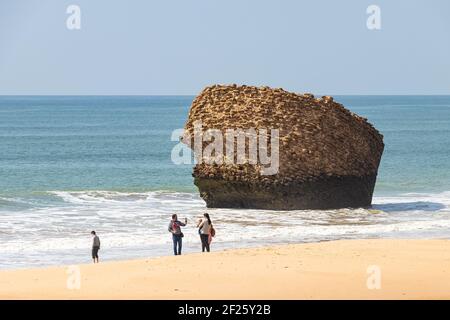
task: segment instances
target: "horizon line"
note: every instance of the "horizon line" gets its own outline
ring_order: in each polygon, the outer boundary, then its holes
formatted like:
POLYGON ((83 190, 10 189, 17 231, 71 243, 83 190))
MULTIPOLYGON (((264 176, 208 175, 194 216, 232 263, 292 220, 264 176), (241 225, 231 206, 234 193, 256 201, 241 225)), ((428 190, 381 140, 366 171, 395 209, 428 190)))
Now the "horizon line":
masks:
MULTIPOLYGON (((201 93, 196 94, 0 94, 0 97, 37 97, 41 96, 52 97, 65 97, 69 96, 76 97, 184 97, 195 97, 201 93)), ((312 93, 313 95, 318 97, 327 95, 332 96, 450 96, 450 93, 440 94, 348 94, 350 93, 342 94, 329 94, 331 93, 323 94, 316 94, 312 93)), ((303 94, 301 93, 294 92, 292 93, 303 94)))

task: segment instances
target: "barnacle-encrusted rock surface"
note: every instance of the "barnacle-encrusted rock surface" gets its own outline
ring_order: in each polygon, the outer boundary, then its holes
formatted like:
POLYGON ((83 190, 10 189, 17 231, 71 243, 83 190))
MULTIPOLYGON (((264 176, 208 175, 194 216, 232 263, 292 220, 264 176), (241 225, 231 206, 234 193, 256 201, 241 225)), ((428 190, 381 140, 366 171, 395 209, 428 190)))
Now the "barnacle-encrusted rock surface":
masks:
POLYGON ((279 129, 279 172, 273 175, 262 175, 260 164, 214 164, 200 163, 195 166, 193 174, 195 183, 208 207, 275 209, 281 210, 302 209, 327 209, 349 207, 370 207, 378 169, 384 146, 382 136, 366 119, 354 114, 328 96, 316 98, 311 94, 295 94, 277 88, 229 85, 214 85, 204 89, 193 101, 185 128, 187 134, 194 134, 194 121, 201 121, 204 131, 208 129, 220 129, 224 134, 226 129, 269 129, 279 129))

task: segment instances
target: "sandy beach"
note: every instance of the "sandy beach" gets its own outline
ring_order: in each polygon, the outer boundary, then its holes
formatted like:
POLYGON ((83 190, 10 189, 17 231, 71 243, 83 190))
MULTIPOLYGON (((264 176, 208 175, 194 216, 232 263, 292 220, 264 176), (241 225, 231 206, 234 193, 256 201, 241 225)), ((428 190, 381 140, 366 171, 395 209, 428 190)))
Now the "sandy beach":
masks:
POLYGON ((78 267, 55 267, 39 269, 4 271, 0 272, 0 298, 5 299, 446 299, 450 298, 450 240, 346 240, 328 242, 230 250, 205 254, 191 254, 182 256, 115 262, 106 262, 95 265, 82 265, 78 267))

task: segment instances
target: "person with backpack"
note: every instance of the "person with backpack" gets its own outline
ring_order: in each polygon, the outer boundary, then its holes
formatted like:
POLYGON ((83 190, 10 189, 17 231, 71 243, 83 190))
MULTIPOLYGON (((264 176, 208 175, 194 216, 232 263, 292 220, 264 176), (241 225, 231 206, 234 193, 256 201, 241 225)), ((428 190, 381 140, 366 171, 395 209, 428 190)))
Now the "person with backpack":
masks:
POLYGON ((181 226, 186 226, 187 222, 187 218, 185 218, 185 222, 184 223, 178 220, 177 216, 178 215, 174 214, 172 215, 172 219, 170 222, 168 227, 168 231, 172 233, 173 245, 174 255, 181 255, 182 247, 182 239, 184 235, 181 230, 181 226))
POLYGON ((215 235, 215 230, 213 227, 210 217, 208 213, 204 213, 203 218, 199 220, 197 226, 199 229, 199 233, 201 241, 202 247, 202 252, 206 252, 204 251, 210 252, 210 244, 212 240, 212 237, 216 236, 215 235))

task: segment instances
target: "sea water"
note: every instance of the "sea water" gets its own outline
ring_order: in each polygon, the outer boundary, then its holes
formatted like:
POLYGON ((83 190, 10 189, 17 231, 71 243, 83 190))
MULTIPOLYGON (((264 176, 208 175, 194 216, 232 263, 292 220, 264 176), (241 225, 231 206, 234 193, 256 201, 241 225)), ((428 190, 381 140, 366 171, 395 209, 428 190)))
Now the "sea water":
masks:
MULTIPOLYGON (((171 150, 178 143, 171 140, 172 131, 184 126, 193 96, 2 96, 0 100, 0 268, 15 268, 82 263, 90 262, 91 230, 96 230, 102 241, 101 260, 113 260, 172 255, 170 234, 167 229, 171 214, 176 212, 181 218, 188 217, 189 223, 185 230, 184 253, 200 251, 200 242, 194 223, 207 210, 193 183, 192 165, 174 165, 171 160, 171 150)), ((274 244, 309 242, 344 239, 385 238, 450 238, 450 96, 336 96, 336 100, 354 112, 367 118, 384 136, 385 147, 371 209, 354 209, 287 211, 221 209, 208 209, 217 230, 217 235, 212 244, 213 250, 274 244)))

